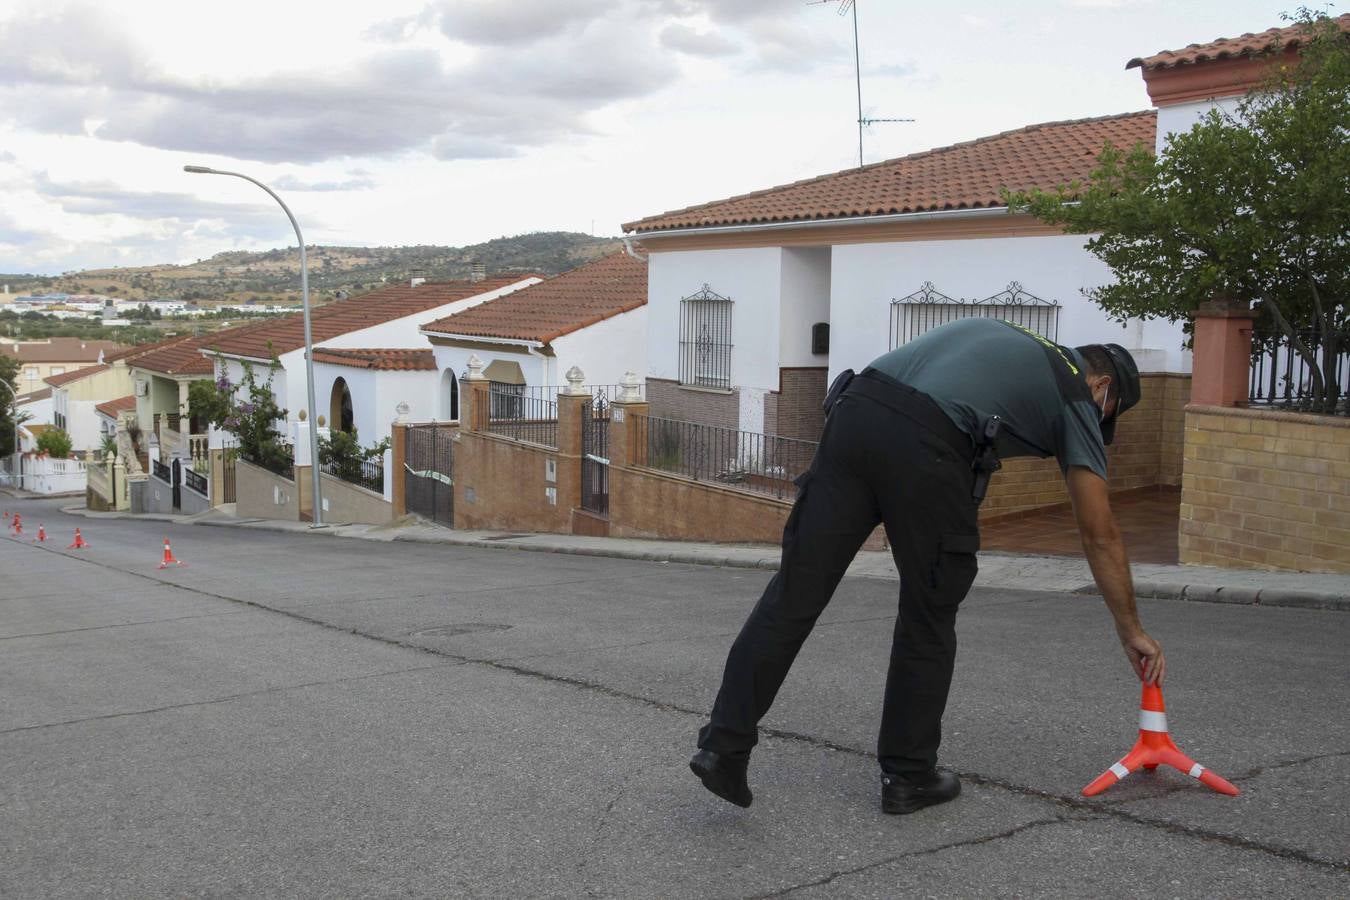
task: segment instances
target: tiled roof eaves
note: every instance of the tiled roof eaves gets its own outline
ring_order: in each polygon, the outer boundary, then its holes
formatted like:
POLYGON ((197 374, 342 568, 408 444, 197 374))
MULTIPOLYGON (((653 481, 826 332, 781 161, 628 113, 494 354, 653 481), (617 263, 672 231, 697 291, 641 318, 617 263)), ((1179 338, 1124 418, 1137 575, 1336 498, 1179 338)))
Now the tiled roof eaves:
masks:
POLYGON ((501 336, 485 334, 472 334, 433 329, 429 326, 424 326, 419 332, 425 335, 431 337, 482 343, 497 343, 537 347, 542 347, 547 342, 534 338, 529 338, 509 336, 501 336))
POLYGON ((377 371, 436 371, 436 366, 433 352, 429 349, 417 348, 320 348, 315 348, 315 362, 325 364, 377 371))
POLYGON ((54 387, 59 387, 109 370, 110 366, 106 364, 91 365, 65 373, 44 378, 45 383, 54 387))
MULTIPOLYGON (((1191 44, 1179 50, 1162 51, 1151 56, 1133 58, 1126 65, 1126 69, 1141 68, 1148 70, 1198 64, 1236 58, 1260 56, 1275 51, 1277 47, 1282 52, 1294 50, 1303 42, 1303 28, 1300 24, 1281 28, 1272 28, 1260 33, 1246 33, 1234 38, 1222 38, 1203 43, 1191 44)), ((1333 20, 1342 31, 1350 32, 1350 14, 1344 14, 1333 20)))
MULTIPOLYGON (((984 147, 1044 133, 1052 137, 1072 130, 1113 125, 1131 120, 1157 117, 1153 109, 1138 112, 1083 119, 1041 123, 853 168, 825 174, 743 194, 652 215, 623 225, 623 230, 637 237, 649 232, 743 225, 783 225, 828 224, 857 218, 1006 209, 991 190, 982 198, 952 202, 914 203, 849 206, 847 200, 838 208, 807 213, 796 212, 777 214, 758 210, 739 212, 735 208, 747 202, 768 198, 781 199, 814 187, 845 192, 871 176, 882 175, 901 167, 955 159, 984 147)), ((976 168, 985 169, 991 164, 981 159, 976 168)), ((801 201, 802 205, 819 204, 819 200, 801 201)))

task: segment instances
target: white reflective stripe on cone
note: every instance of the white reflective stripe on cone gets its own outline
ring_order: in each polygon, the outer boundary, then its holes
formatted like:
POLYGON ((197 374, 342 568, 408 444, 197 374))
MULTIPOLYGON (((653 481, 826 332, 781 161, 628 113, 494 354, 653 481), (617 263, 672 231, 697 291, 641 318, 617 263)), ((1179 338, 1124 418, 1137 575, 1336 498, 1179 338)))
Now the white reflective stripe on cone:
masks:
POLYGON ((1188 773, 1190 777, 1196 778, 1198 779, 1204 771, 1204 767, 1197 763, 1192 766, 1188 773))
POLYGON ((1108 770, 1115 774, 1118 779, 1122 779, 1129 774, 1129 770, 1119 762, 1112 764, 1108 770))
POLYGON ((1167 726, 1165 713, 1141 709, 1139 716, 1139 727, 1141 730, 1167 733, 1167 726))

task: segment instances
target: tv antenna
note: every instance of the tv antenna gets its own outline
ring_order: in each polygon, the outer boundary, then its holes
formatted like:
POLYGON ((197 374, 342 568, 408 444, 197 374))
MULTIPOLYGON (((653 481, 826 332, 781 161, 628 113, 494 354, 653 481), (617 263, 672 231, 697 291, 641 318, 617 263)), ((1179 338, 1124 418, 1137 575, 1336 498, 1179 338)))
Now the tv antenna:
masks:
POLYGON ((864 116, 861 95, 860 59, 856 0, 807 0, 807 5, 821 5, 838 2, 838 15, 843 16, 852 13, 852 20, 855 48, 855 80, 857 92, 859 167, 864 166, 863 143, 863 129, 876 123, 890 123, 913 122, 913 118, 873 118, 864 116))

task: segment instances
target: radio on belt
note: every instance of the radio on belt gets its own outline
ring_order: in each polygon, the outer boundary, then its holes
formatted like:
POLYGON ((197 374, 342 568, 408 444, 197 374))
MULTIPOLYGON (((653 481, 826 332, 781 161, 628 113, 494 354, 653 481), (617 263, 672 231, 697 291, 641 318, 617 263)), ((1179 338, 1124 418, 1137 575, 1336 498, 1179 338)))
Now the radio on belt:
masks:
POLYGON ((972 467, 976 474, 971 495, 978 506, 984 500, 992 473, 1001 469, 1001 463, 995 451, 995 442, 1002 425, 1001 416, 991 415, 985 420, 978 439, 972 467))

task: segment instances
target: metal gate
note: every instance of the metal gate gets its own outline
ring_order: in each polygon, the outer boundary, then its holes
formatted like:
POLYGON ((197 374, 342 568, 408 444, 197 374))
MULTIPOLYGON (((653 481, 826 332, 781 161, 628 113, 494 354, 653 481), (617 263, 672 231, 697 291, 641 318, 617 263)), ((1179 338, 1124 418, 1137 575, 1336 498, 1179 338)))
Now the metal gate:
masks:
POLYGON ((407 510, 448 527, 453 527, 453 440, 458 426, 431 424, 409 426, 405 467, 405 497, 407 510))
POLYGON ((608 445, 610 414, 609 404, 603 396, 598 395, 582 406, 582 469, 581 500, 583 509, 602 515, 607 515, 609 510, 609 458, 608 445))
POLYGON ((174 510, 180 510, 182 505, 181 500, 181 494, 183 478, 180 459, 174 457, 171 468, 172 504, 174 510))

